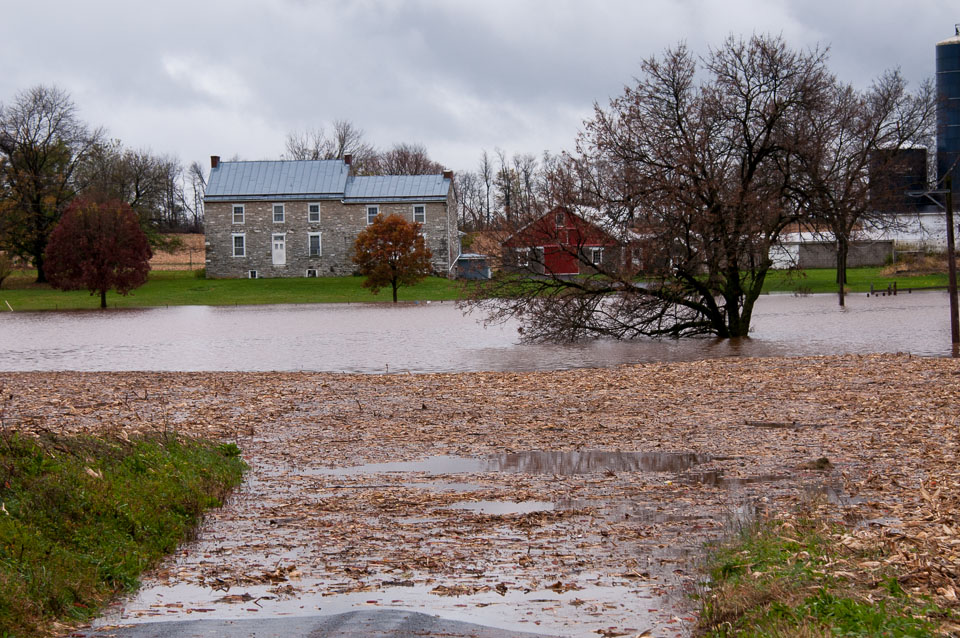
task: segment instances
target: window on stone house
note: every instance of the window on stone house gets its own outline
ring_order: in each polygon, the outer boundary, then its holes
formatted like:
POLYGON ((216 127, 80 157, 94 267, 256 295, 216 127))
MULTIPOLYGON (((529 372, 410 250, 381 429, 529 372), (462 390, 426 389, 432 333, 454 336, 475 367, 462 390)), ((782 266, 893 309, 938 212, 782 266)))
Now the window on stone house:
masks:
POLYGON ((245 210, 243 205, 233 205, 233 209, 232 215, 234 224, 244 224, 245 218, 245 210))
POLYGON ((232 234, 233 246, 233 257, 245 257, 245 234, 232 234))
POLYGON ((367 206, 366 210, 367 212, 367 223, 368 225, 372 224, 379 213, 379 206, 373 205, 371 206, 367 206))
POLYGON ((284 223, 285 219, 285 212, 283 204, 273 204, 273 219, 274 223, 284 223))
POLYGON ((309 203, 308 206, 308 222, 315 223, 320 222, 320 203, 309 203))
POLYGON ((425 205, 413 205, 413 221, 416 223, 425 223, 425 205))
POLYGON ((321 256, 322 252, 321 233, 317 232, 315 233, 308 233, 308 256, 321 256))

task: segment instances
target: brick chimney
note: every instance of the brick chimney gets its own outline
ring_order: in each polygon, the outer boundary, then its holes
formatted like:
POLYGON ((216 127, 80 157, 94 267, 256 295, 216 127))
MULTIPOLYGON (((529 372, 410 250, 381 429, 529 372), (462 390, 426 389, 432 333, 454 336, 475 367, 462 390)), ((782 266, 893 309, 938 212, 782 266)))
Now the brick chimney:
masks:
POLYGON ((449 170, 443 170, 442 173, 442 177, 445 179, 453 180, 453 171, 448 169, 449 170))
POLYGON ((211 169, 215 169, 218 168, 220 161, 220 156, 214 155, 213 154, 210 158, 211 162, 211 169))
POLYGON ((353 163, 352 162, 353 157, 351 153, 345 153, 343 157, 343 160, 346 165, 349 166, 353 163))

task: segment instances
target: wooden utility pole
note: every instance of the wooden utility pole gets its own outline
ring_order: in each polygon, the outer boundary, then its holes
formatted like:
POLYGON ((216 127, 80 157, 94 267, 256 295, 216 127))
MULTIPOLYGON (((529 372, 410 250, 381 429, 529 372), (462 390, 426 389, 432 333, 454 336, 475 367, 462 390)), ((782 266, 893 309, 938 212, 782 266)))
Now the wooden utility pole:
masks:
POLYGON ((947 242, 948 286, 950 317, 952 351, 953 357, 960 357, 960 318, 958 314, 957 282, 955 252, 955 232, 953 212, 953 198, 952 177, 949 171, 944 178, 945 189, 924 191, 908 191, 907 195, 914 197, 925 197, 940 205, 931 195, 944 195, 945 203, 947 242))
POLYGON ((951 336, 954 356, 958 354, 958 346, 960 346, 960 320, 958 316, 957 282, 955 256, 955 234, 953 214, 953 199, 952 178, 949 172, 945 178, 946 194, 947 254, 949 281, 950 313, 951 336))

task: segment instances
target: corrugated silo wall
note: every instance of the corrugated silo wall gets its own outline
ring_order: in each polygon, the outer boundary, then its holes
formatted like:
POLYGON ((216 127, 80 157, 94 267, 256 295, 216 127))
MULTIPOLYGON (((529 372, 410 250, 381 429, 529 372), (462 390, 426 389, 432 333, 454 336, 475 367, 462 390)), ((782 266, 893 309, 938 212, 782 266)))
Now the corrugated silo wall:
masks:
POLYGON ((960 134, 960 36, 940 43, 936 46, 936 83, 938 99, 937 106, 937 174, 941 185, 947 171, 951 169, 954 190, 960 188, 960 134))

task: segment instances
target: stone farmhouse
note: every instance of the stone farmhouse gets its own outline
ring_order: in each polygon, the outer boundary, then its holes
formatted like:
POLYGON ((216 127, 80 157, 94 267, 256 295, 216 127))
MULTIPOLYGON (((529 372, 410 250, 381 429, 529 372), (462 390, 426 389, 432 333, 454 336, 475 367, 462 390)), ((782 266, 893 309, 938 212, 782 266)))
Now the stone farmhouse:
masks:
POLYGON ((357 176, 350 173, 351 158, 348 154, 343 160, 275 161, 251 161, 221 162, 218 156, 211 156, 211 171, 205 195, 206 273, 209 278, 307 277, 349 275, 356 270, 351 260, 355 238, 379 214, 386 216, 395 213, 422 225, 422 232, 432 253, 435 273, 449 277, 459 254, 459 238, 452 196, 452 172, 435 175, 399 176, 357 176))

